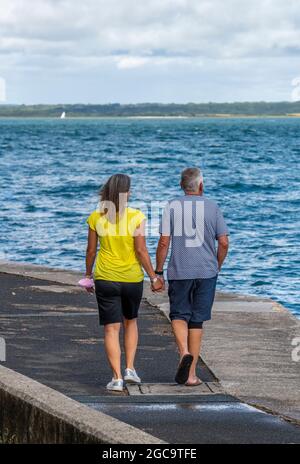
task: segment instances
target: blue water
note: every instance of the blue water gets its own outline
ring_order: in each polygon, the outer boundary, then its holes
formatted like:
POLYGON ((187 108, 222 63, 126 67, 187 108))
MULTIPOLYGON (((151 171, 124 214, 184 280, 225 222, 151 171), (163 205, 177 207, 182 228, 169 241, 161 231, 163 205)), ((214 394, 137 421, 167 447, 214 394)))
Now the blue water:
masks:
MULTIPOLYGON (((294 313, 300 315, 299 300, 299 206, 300 202, 299 187, 300 119, 231 119, 125 120, 120 119, 94 120, 8 120, 0 120, 1 237, 0 246, 2 258, 72 269, 84 269, 86 232, 85 218, 97 205, 99 187, 106 177, 116 172, 123 172, 132 176, 132 207, 141 201, 162 200, 179 193, 179 175, 183 167, 197 165, 204 170, 206 195, 217 200, 222 208, 231 232, 231 251, 219 280, 219 289, 272 297, 286 306, 294 313)), ((156 237, 148 237, 150 252, 154 255, 156 237)))

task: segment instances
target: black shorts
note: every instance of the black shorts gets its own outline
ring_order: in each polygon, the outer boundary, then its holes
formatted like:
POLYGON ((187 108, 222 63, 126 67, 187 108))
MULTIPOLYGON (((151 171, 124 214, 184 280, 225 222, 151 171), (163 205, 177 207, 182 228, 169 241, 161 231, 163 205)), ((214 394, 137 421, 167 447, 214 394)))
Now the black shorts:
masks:
POLYGON ((117 282, 101 280, 95 280, 95 290, 99 312, 100 325, 103 325, 115 323, 123 323, 123 318, 130 319, 137 318, 140 304, 143 292, 143 282, 117 282))

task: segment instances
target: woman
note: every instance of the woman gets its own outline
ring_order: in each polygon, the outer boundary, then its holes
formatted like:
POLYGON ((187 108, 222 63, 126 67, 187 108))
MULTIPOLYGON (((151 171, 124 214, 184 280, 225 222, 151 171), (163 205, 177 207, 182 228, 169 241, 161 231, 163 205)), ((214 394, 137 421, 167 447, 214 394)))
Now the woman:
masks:
POLYGON ((92 213, 87 220, 89 227, 86 257, 86 277, 91 278, 99 240, 100 247, 97 257, 93 276, 95 284, 95 289, 99 312, 100 324, 104 326, 104 341, 106 353, 113 373, 112 381, 107 384, 107 390, 122 391, 124 386, 121 370, 121 353, 119 336, 122 323, 124 327, 124 338, 126 365, 124 380, 130 383, 140 383, 141 381, 135 370, 134 363, 138 340, 137 316, 142 296, 144 275, 142 266, 150 278, 152 290, 157 291, 161 289, 163 284, 156 276, 147 249, 145 239, 145 216, 141 211, 128 207, 127 203, 130 192, 130 177, 123 174, 117 174, 110 177, 100 192, 101 200, 99 210, 92 213))

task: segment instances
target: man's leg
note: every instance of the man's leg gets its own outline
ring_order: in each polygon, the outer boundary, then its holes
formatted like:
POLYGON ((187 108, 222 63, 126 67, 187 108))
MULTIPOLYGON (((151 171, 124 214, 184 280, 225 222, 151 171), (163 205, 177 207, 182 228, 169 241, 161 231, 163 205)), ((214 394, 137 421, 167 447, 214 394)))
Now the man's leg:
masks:
POLYGON ((198 384, 199 380, 196 374, 197 363, 198 363, 200 353, 203 330, 202 328, 194 327, 188 329, 188 349, 190 353, 193 357, 193 361, 190 369, 189 376, 187 383, 191 385, 195 383, 198 384))
POLYGON ((180 358, 189 353, 188 348, 188 321, 191 319, 192 311, 190 300, 190 294, 192 286, 192 281, 188 280, 169 280, 168 294, 170 303, 170 317, 173 331, 180 356, 180 358))
POLYGON ((188 323, 184 320, 172 319, 172 326, 178 348, 180 356, 180 360, 175 377, 175 381, 179 384, 183 384, 186 383, 189 377, 190 368, 193 361, 193 356, 189 353, 188 346, 188 323))
POLYGON ((187 322, 183 320, 175 319, 176 320, 172 320, 172 327, 176 342, 179 351, 180 357, 181 360, 184 355, 189 353, 188 342, 188 324, 187 322))
POLYGON ((188 342, 188 323, 192 314, 191 301, 190 294, 193 287, 193 280, 169 280, 169 287, 168 291, 170 303, 170 318, 172 322, 172 327, 178 349, 180 356, 180 360, 175 377, 175 381, 180 384, 184 384, 187 380, 189 376, 189 372, 193 359, 192 355, 189 353, 188 342))
POLYGON ((200 353, 203 330, 203 321, 211 320, 211 312, 215 294, 217 276, 213 278, 203 279, 196 279, 193 291, 193 313, 189 324, 188 347, 194 358, 191 367, 188 381, 186 382, 192 385, 200 383, 196 373, 196 369, 200 353))

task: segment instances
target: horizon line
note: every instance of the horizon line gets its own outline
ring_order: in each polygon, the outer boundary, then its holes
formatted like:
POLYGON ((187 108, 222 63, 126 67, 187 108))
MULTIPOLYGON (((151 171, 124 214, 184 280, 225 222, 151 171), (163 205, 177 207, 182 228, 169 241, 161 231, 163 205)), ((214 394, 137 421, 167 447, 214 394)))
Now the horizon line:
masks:
POLYGON ((90 102, 86 103, 81 102, 67 103, 60 102, 54 103, 48 103, 44 102, 36 103, 14 103, 0 102, 0 107, 7 106, 42 106, 46 105, 51 106, 71 106, 76 105, 87 106, 91 105, 106 106, 112 105, 125 106, 132 105, 130 106, 149 105, 159 105, 163 106, 170 105, 207 105, 211 104, 216 105, 223 105, 225 104, 229 105, 240 104, 296 104, 300 103, 300 100, 295 101, 287 100, 278 100, 274 101, 262 100, 245 100, 241 101, 237 100, 238 101, 225 101, 219 102, 215 101, 199 102, 190 101, 186 102, 161 102, 157 101, 131 102, 124 103, 116 102, 110 102, 94 103, 90 102))

